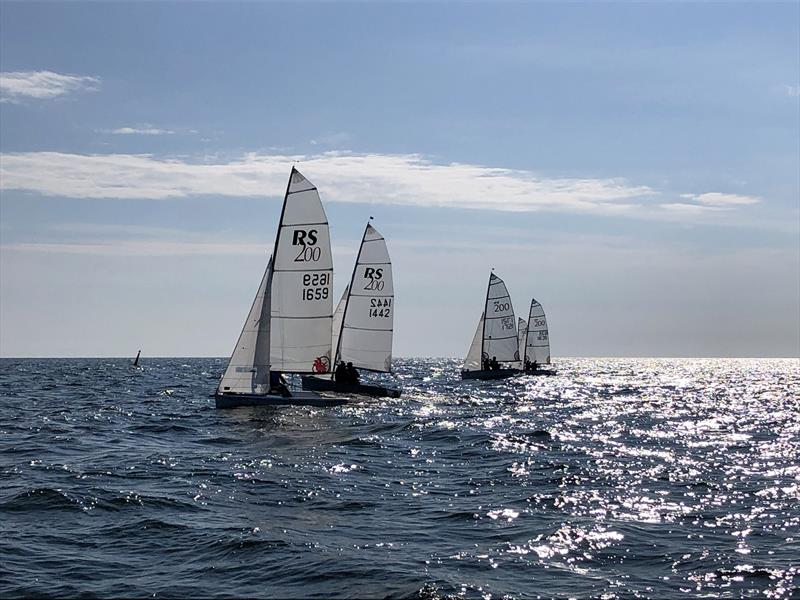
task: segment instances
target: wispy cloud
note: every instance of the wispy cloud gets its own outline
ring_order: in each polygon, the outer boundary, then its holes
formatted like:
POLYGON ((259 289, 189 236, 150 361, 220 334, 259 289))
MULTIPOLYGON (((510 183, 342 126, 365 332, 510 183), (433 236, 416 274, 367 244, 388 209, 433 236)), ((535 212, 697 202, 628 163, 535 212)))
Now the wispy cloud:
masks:
POLYGON ((682 194, 681 197, 698 203, 703 206, 723 208, 756 204, 762 201, 759 197, 735 194, 714 192, 709 192, 700 194, 682 194))
POLYGON ((343 132, 329 132, 316 137, 310 141, 310 145, 318 145, 338 147, 340 148, 352 141, 352 137, 349 133, 343 132))
POLYGON ((0 189, 29 191, 51 196, 106 199, 164 199, 206 195, 233 197, 282 197, 290 164, 295 164, 318 186, 326 202, 363 203, 523 212, 540 211, 665 219, 728 212, 761 202, 759 197, 716 192, 684 194, 674 200, 646 185, 633 185, 623 178, 552 178, 527 171, 460 163, 438 164, 417 154, 363 154, 332 152, 313 155, 249 154, 225 161, 213 156, 198 161, 129 154, 85 155, 50 152, 4 153, 0 165, 0 189))
POLYGON ((158 128, 150 126, 143 126, 139 127, 122 127, 109 130, 108 133, 119 135, 170 135, 175 133, 173 130, 158 128))
POLYGON ((125 198, 162 199, 200 195, 214 195, 244 197, 282 196, 289 166, 294 163, 319 187, 326 201, 483 209, 522 212, 541 210, 575 212, 623 213, 637 206, 637 199, 655 193, 650 187, 632 185, 622 178, 545 178, 528 171, 458 163, 436 164, 418 155, 328 153, 305 156, 250 154, 228 161, 191 162, 178 158, 164 159, 146 155, 111 154, 107 155, 85 155, 50 152, 4 153, 0 170, 0 188, 32 191, 46 195, 79 198, 125 198))
POLYGON ((784 90, 786 94, 791 97, 800 97, 800 84, 796 84, 794 85, 784 85, 784 90))
POLYGON ((41 100, 52 99, 76 92, 96 91, 100 84, 100 79, 96 77, 60 74, 50 71, 22 71, 18 72, 0 72, 0 102, 11 103, 20 103, 30 99, 41 100))
POLYGON ((663 209, 671 213, 682 215, 697 215, 722 211, 723 208, 715 206, 709 206, 698 204, 677 202, 673 203, 665 203, 658 205, 663 209))

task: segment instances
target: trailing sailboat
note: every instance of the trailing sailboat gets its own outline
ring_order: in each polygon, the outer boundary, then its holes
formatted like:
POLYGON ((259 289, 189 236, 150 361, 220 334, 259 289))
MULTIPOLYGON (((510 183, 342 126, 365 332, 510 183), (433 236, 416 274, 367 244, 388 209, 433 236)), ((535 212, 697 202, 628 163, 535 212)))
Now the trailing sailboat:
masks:
POLYGON ((502 279, 491 272, 487 289, 484 311, 480 319, 461 373, 462 379, 499 379, 509 377, 519 373, 519 342, 512 302, 506 286, 502 279))
POLYGON ((553 375, 557 372, 552 369, 542 369, 540 365, 551 364, 549 337, 548 327, 544 311, 540 303, 532 298, 523 346, 520 355, 522 359, 523 367, 526 374, 535 375, 553 375))
POLYGON ((316 188, 293 166, 285 195, 274 248, 256 295, 228 365, 215 394, 217 408, 251 405, 301 404, 328 405, 345 403, 344 399, 325 399, 312 392, 290 391, 283 379, 282 373, 325 373, 330 371, 331 359, 332 285, 332 259, 328 223, 316 188))
POLYGON ((400 390, 361 383, 357 369, 374 372, 391 373, 394 307, 394 295, 391 263, 385 239, 372 225, 367 223, 350 281, 346 288, 334 314, 331 335, 334 355, 333 372, 330 376, 303 377, 303 389, 360 394, 381 397, 400 397, 400 390))

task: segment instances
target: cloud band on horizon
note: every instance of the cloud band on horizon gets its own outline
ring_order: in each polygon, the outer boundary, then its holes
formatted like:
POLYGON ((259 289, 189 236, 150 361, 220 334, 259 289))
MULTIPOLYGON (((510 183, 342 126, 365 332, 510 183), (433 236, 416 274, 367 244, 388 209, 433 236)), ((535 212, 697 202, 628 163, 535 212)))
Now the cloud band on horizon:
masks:
MULTIPOLYGON (((193 162, 180 158, 158 158, 149 154, 74 154, 54 152, 3 153, 0 165, 0 189, 27 191, 49 196, 94 199, 140 199, 161 200, 201 195, 216 195, 230 197, 282 197, 289 168, 294 163, 319 187, 325 201, 526 212, 540 211, 634 216, 653 206, 645 201, 660 193, 646 185, 632 185, 623 178, 547 178, 528 171, 460 163, 437 164, 418 154, 360 154, 345 152, 331 152, 313 155, 276 155, 249 153, 228 161, 208 159, 193 162)), ((732 207, 755 203, 760 199, 743 196, 727 196, 713 192, 699 195, 683 195, 697 202, 732 207), (727 202, 707 202, 708 197, 735 200, 727 202)))

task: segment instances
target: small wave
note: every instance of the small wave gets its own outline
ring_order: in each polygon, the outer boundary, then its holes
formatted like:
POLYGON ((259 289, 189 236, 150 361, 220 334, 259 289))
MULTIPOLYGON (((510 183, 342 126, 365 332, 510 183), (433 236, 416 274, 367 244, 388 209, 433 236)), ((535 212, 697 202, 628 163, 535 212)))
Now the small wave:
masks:
POLYGON ((24 512, 35 512, 45 510, 56 510, 78 508, 80 507, 80 503, 59 489, 45 488, 39 488, 28 490, 17 494, 5 502, 0 503, 0 509, 7 511, 24 512))

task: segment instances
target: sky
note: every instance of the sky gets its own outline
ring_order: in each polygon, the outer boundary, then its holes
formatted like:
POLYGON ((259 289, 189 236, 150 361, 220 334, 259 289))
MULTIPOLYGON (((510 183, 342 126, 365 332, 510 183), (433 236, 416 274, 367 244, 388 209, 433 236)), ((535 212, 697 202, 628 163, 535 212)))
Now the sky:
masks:
POLYGON ((331 225, 337 299, 349 278, 366 219, 385 235, 393 261, 396 296, 395 356, 464 356, 476 328, 491 268, 507 283, 517 315, 526 316, 532 296, 542 303, 548 318, 553 356, 800 356, 800 3, 423 3, 0 2, 0 356, 127 356, 141 348, 144 356, 228 356, 237 339, 273 244, 282 198, 292 164, 318 186, 331 225))

